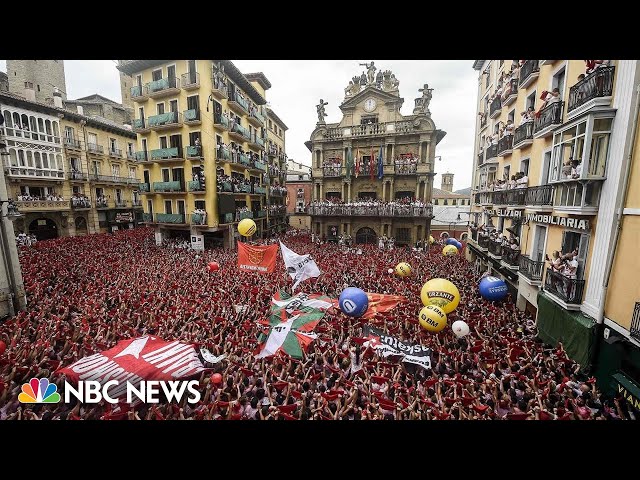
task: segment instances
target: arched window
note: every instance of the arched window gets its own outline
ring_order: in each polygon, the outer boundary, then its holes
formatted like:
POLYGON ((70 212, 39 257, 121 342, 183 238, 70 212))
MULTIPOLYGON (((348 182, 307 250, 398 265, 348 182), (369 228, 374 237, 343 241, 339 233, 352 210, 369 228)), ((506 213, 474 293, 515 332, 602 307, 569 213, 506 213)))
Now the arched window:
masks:
POLYGON ((32 151, 26 151, 26 166, 32 168, 34 163, 33 162, 33 155, 32 151))
POLYGON ((23 129, 25 130, 29 130, 29 120, 27 115, 26 114, 22 114, 21 119, 21 124, 23 129))
POLYGON ((40 152, 34 152, 35 162, 35 167, 36 169, 40 169, 42 168, 42 164, 41 159, 40 152))
POLYGON ((54 136, 59 137, 59 131, 58 122, 53 121, 53 132, 54 136))
POLYGON ((42 153, 42 168, 45 169, 49 169, 49 163, 48 154, 46 153, 42 153))
POLYGON ((58 171, 63 171, 63 163, 62 156, 61 154, 57 154, 56 157, 57 165, 56 167, 58 171))
POLYGON ((47 132, 45 132, 44 123, 42 118, 38 118, 38 131, 43 134, 47 132))
POLYGON ((30 117, 30 121, 31 131, 33 132, 37 132, 37 124, 35 115, 30 117))
POLYGON ((5 119, 7 129, 8 128, 13 128, 13 124, 11 112, 7 110, 5 110, 3 115, 5 119))
POLYGON ((21 127, 20 117, 18 113, 14 112, 13 115, 13 121, 16 131, 15 129, 14 135, 20 137, 22 136, 21 127))

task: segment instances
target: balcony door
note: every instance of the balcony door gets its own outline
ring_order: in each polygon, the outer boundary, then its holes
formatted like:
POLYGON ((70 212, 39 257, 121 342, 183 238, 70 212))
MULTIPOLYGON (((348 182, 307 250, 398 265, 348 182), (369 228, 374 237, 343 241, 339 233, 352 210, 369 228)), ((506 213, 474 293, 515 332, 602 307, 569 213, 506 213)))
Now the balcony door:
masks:
POLYGON ((162 79, 162 70, 160 69, 158 70, 154 70, 152 73, 152 80, 155 81, 162 79))
POLYGON ((195 96, 191 96, 187 97, 187 109, 190 110, 198 110, 199 108, 199 96, 197 95, 193 95, 195 96))
POLYGON ((167 214, 171 214, 173 213, 172 206, 172 201, 170 200, 166 200, 164 201, 165 213, 167 214))
POLYGON ((170 147, 173 148, 177 148, 180 152, 182 148, 182 139, 181 135, 171 135, 169 141, 170 139, 170 147))
POLYGON ((184 169, 182 168, 173 168, 172 171, 172 175, 173 181, 179 182, 181 186, 184 185, 184 169))
POLYGON ((543 155, 543 159, 541 176, 539 185, 547 185, 549 182, 549 174, 551 162, 551 151, 546 151, 543 155))
POLYGON ((541 225, 536 225, 535 229, 534 236, 533 244, 530 259, 537 262, 543 261, 545 254, 545 247, 547 228, 541 225))
POLYGON ((568 231, 563 232, 562 247, 562 254, 568 253, 577 248, 578 250, 578 262, 577 279, 583 279, 588 250, 589 234, 584 234, 568 231))
POLYGON ((167 76, 169 79, 177 77, 176 76, 176 69, 175 65, 171 65, 167 67, 167 76))
POLYGON ((87 142, 88 144, 93 146, 96 147, 98 143, 97 136, 95 133, 87 133, 87 142))

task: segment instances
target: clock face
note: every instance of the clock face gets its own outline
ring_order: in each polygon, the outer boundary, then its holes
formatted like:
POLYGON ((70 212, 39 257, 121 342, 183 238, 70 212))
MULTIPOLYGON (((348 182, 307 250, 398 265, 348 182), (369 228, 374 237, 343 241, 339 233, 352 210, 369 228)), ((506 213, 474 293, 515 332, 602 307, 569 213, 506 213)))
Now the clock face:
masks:
POLYGON ((369 98, 365 101, 364 106, 364 110, 368 112, 369 112, 373 111, 376 107, 377 104, 376 103, 375 99, 371 98, 369 98))

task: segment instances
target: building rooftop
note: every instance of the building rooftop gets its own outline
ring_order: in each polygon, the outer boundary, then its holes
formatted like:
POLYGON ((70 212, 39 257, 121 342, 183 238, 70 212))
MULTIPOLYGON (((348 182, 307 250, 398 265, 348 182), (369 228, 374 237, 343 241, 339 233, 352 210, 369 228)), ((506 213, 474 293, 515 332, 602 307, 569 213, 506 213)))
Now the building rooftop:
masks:
POLYGON ((288 128, 280 118, 273 110, 268 107, 267 106, 267 111, 268 117, 272 119, 284 130, 288 130, 288 128))
POLYGON ((483 63, 484 65, 485 60, 474 60, 473 67, 474 70, 478 70, 479 71, 482 67, 483 63))
POLYGON ((260 72, 257 72, 253 73, 247 73, 243 75, 250 81, 257 81, 262 87, 262 88, 266 90, 271 88, 272 86, 270 82, 264 74, 264 73, 260 72))
POLYGON ((432 197, 435 199, 438 198, 453 198, 457 199, 468 198, 468 195, 465 195, 454 192, 449 192, 445 190, 443 190, 439 188, 433 187, 432 197))
POLYGON ((470 205, 456 206, 449 206, 433 205, 433 217, 430 225, 441 225, 445 226, 466 224, 469 219, 469 215, 471 207, 470 205), (456 219, 460 214, 460 220, 456 219))
POLYGON ((455 193, 466 196, 466 197, 470 196, 472 188, 473 187, 468 187, 466 188, 454 191, 454 193, 455 193))

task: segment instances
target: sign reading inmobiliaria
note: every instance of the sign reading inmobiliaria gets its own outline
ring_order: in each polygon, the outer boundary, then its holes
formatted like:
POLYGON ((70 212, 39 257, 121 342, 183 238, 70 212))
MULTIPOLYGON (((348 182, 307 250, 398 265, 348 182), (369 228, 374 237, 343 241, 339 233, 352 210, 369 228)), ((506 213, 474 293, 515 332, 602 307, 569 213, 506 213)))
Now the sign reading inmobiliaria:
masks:
MULTIPOLYGON (((103 396, 108 402, 112 399, 132 403, 134 398, 143 399, 149 403, 159 403, 150 398, 154 398, 162 391, 169 400, 174 396, 178 402, 187 389, 200 400, 199 392, 194 388, 198 385, 198 380, 187 382, 174 382, 177 380, 191 377, 205 369, 192 345, 175 341, 168 342, 153 336, 146 336, 138 338, 120 341, 111 349, 83 358, 71 365, 58 369, 55 373, 66 375, 67 380, 78 385, 79 392, 65 382, 65 401, 68 401, 69 390, 77 397, 87 398, 84 388, 86 383, 91 393, 96 387, 100 389, 100 400, 103 396)), ((87 403, 96 403, 90 399, 87 403)))
POLYGON ((403 362, 415 364, 426 369, 431 369, 431 349, 421 345, 408 342, 404 342, 393 336, 386 335, 383 331, 365 324, 363 331, 366 342, 362 345, 373 348, 375 352, 385 358, 391 356, 399 356, 403 362))

